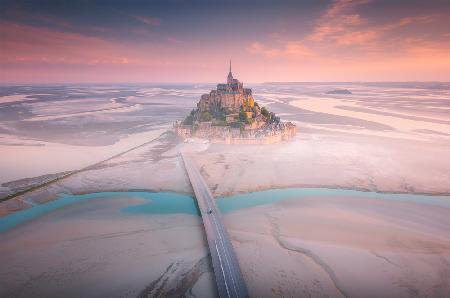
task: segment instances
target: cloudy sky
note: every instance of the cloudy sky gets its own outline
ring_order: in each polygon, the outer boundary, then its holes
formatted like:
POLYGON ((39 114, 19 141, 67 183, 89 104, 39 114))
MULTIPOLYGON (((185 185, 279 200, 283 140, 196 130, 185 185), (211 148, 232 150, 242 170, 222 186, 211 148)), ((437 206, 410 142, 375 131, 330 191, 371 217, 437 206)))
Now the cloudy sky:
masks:
POLYGON ((246 82, 285 81, 450 81, 450 1, 390 1, 386 0, 286 1, 258 1, 155 1, 16 1, 0 0, 0 81, 4 83, 125 82, 220 82, 226 76, 229 57, 233 62, 233 69, 236 76, 246 82))

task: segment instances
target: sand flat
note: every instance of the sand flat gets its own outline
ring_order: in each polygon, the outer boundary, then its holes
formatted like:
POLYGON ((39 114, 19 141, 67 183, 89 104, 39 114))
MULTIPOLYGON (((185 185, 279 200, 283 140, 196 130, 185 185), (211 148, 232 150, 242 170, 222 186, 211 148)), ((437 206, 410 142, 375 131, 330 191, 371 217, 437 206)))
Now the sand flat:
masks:
POLYGON ((112 197, 86 201, 68 206, 45 215, 2 233, 0 240, 0 297, 54 297, 58 296, 71 297, 135 297, 145 291, 179 291, 183 293, 190 289, 183 286, 181 279, 192 274, 191 284, 187 283, 188 287, 195 287, 197 292, 202 291, 200 297, 210 297, 215 295, 212 278, 208 262, 194 270, 194 266, 208 255, 206 242, 201 227, 201 220, 197 215, 169 214, 162 215, 138 214, 124 214, 120 208, 142 203, 141 199, 134 197, 112 197), (157 284, 151 289, 146 288, 161 277, 171 281, 164 284, 157 284), (203 276, 200 284, 196 286, 197 278, 203 276), (170 266, 172 271, 166 272, 170 266))
MULTIPOLYGON (((406 138, 408 135, 413 139, 414 135, 411 133, 416 130, 425 129, 440 132, 446 134, 450 134, 450 125, 437 123, 428 121, 423 121, 408 119, 404 117, 397 117, 390 115, 375 114, 359 111, 343 109, 338 106, 342 105, 346 107, 358 107, 357 104, 348 101, 330 98, 321 98, 320 100, 314 99, 309 99, 293 101, 290 103, 293 105, 300 108, 315 112, 326 113, 334 115, 343 116, 387 124, 394 128, 398 132, 405 132, 402 137, 406 138)), ((385 132, 384 134, 388 136, 396 136, 399 135, 392 132, 385 132)))
POLYGON ((450 209, 420 204, 351 197, 315 197, 290 200, 236 211, 225 215, 225 223, 230 232, 239 260, 242 264, 245 278, 249 280, 249 289, 252 296, 259 297, 298 296, 311 295, 315 296, 380 297, 400 297, 421 296, 444 297, 450 294, 450 216, 450 209))

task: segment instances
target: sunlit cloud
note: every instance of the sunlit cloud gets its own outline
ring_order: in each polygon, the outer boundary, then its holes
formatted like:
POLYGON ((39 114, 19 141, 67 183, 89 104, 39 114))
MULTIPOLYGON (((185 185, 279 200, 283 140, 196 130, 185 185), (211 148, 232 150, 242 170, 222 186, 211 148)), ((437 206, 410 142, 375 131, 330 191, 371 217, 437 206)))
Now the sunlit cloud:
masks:
POLYGON ((306 39, 314 41, 322 41, 329 37, 336 38, 340 34, 347 32, 353 27, 365 24, 367 20, 363 18, 358 14, 354 12, 355 8, 360 5, 366 4, 370 1, 353 1, 342 0, 333 2, 321 17, 319 18, 313 31, 306 39))
MULTIPOLYGON (((439 18, 439 14, 403 17, 393 22, 384 23, 377 23, 372 20, 362 17, 358 12, 358 8, 369 3, 369 1, 346 1, 340 0, 332 3, 316 21, 311 33, 307 34, 304 38, 297 40, 284 40, 280 34, 270 34, 270 38, 276 38, 276 42, 268 45, 256 40, 247 47, 248 52, 268 58, 283 58, 294 61, 307 59, 309 64, 314 60, 319 65, 332 59, 338 59, 346 63, 350 61, 366 61, 375 57, 388 60, 403 55, 400 60, 411 59, 411 65, 416 65, 413 60, 422 55, 426 58, 429 53, 434 53, 442 60, 446 61, 449 54, 449 43, 442 42, 433 42, 424 38, 416 39, 403 35, 396 34, 396 30, 408 26, 425 26, 434 22, 439 18)), ((436 61, 436 57, 427 57, 436 61)))
POLYGON ((283 44, 282 48, 273 48, 267 47, 258 42, 252 43, 247 49, 250 53, 255 54, 259 54, 269 58, 282 57, 290 59, 301 59, 309 57, 315 54, 303 44, 300 42, 291 41, 283 44))
POLYGON ((16 62, 62 64, 120 64, 129 60, 124 56, 127 54, 126 50, 110 42, 99 38, 86 36, 76 33, 62 32, 55 30, 5 22, 0 22, 0 34, 2 38, 0 41, 0 46, 2 50, 0 53, 0 61, 3 63, 12 63, 16 62))
MULTIPOLYGON (((185 11, 168 6, 159 11, 150 5, 140 5, 124 11, 128 6, 105 9, 101 4, 93 11, 87 10, 82 13, 75 6, 60 13, 33 5, 32 9, 19 6, 7 7, 0 11, 0 65, 8 67, 8 75, 0 78, 13 81, 15 73, 44 81, 46 77, 34 75, 39 64, 41 70, 48 66, 58 66, 58 73, 49 67, 48 74, 54 72, 49 80, 55 77, 70 80, 76 75, 74 66, 89 66, 90 79, 110 81, 112 77, 136 79, 143 81, 216 81, 222 78, 225 65, 229 57, 233 58, 235 68, 245 81, 318 80, 409 80, 418 78, 440 80, 450 77, 449 59, 450 51, 449 13, 437 7, 428 10, 411 5, 411 9, 397 11, 386 17, 382 14, 390 8, 376 5, 378 1, 357 1, 337 0, 328 4, 314 3, 315 13, 303 12, 302 3, 281 3, 279 10, 260 7, 260 14, 249 16, 242 12, 224 11, 222 17, 215 16, 216 6, 208 6, 194 10, 186 5, 185 11)), ((79 72, 77 78, 83 79, 87 74, 79 72)))

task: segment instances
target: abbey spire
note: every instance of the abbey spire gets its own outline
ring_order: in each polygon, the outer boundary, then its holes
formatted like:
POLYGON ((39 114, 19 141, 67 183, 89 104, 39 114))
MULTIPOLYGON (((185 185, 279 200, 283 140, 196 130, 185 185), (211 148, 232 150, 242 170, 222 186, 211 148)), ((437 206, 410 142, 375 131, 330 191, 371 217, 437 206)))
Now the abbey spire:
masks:
POLYGON ((229 65, 229 73, 227 77, 227 82, 228 84, 232 84, 233 82, 233 77, 231 67, 231 60, 230 58, 229 65))

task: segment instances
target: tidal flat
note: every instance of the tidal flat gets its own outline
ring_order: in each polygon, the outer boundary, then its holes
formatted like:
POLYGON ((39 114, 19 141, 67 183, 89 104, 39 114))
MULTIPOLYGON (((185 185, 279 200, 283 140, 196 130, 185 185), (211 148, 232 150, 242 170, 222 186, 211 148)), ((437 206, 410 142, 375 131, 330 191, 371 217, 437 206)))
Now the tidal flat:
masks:
MULTIPOLYGON (((448 284, 450 257, 450 197, 395 194, 384 194, 343 190, 297 188, 265 191, 218 198, 217 201, 237 255, 251 297, 310 296, 357 297, 371 293, 373 297, 410 297, 412 292, 420 296, 445 297, 450 293, 448 284)), ((0 218, 1 296, 28 297, 32 295, 39 297, 61 295, 69 297, 92 296, 125 297, 152 297, 158 293, 168 296, 216 297, 213 274, 209 261, 206 241, 195 201, 191 196, 172 193, 118 192, 67 196, 0 218)))
MULTIPOLYGON (((106 192, 170 192, 190 196, 192 190, 179 155, 179 150, 189 150, 214 195, 232 201, 236 194, 251 197, 251 193, 269 189, 315 188, 338 191, 309 197, 299 196, 224 213, 224 219, 251 295, 257 297, 312 295, 317 296, 368 296, 367 288, 374 297, 402 297, 417 296, 444 297, 449 295, 449 209, 446 205, 450 191, 450 160, 447 155, 450 144, 450 85, 442 83, 371 84, 367 83, 297 83, 252 85, 257 100, 286 120, 295 122, 298 128, 297 138, 287 142, 269 145, 221 145, 195 139, 183 142, 167 131, 173 121, 182 119, 209 86, 180 86, 76 87, 37 89, 2 89, 0 132, 2 198, 32 188, 0 204, 0 219, 67 196, 106 192), (79 96, 92 99, 91 109, 72 111, 61 95, 67 93, 71 100, 79 96), (351 94, 326 94, 338 88, 351 90, 351 94), (68 172, 72 174, 41 187, 38 186, 68 172), (405 196, 403 200, 380 199, 379 194, 394 198, 399 194, 405 196), (60 154, 41 155, 47 149, 60 154), (336 195, 341 191, 351 191, 344 195, 336 195)), ((207 259, 207 250, 199 216, 192 214, 144 214, 124 213, 119 210, 143 203, 141 198, 126 195, 70 205, 1 233, 2 272, 8 282, 7 292, 27 297, 34 289, 44 295, 57 292, 72 283, 74 296, 92 293, 101 296, 151 296, 152 291, 164 288, 157 281, 171 266, 176 274, 167 277, 171 282, 164 290, 169 292, 214 295, 213 277, 207 259), (180 286, 186 272, 198 278, 186 288, 180 286), (121 269, 130 273, 130 279, 122 279, 121 269), (90 241, 71 241, 80 238, 90 241)))

